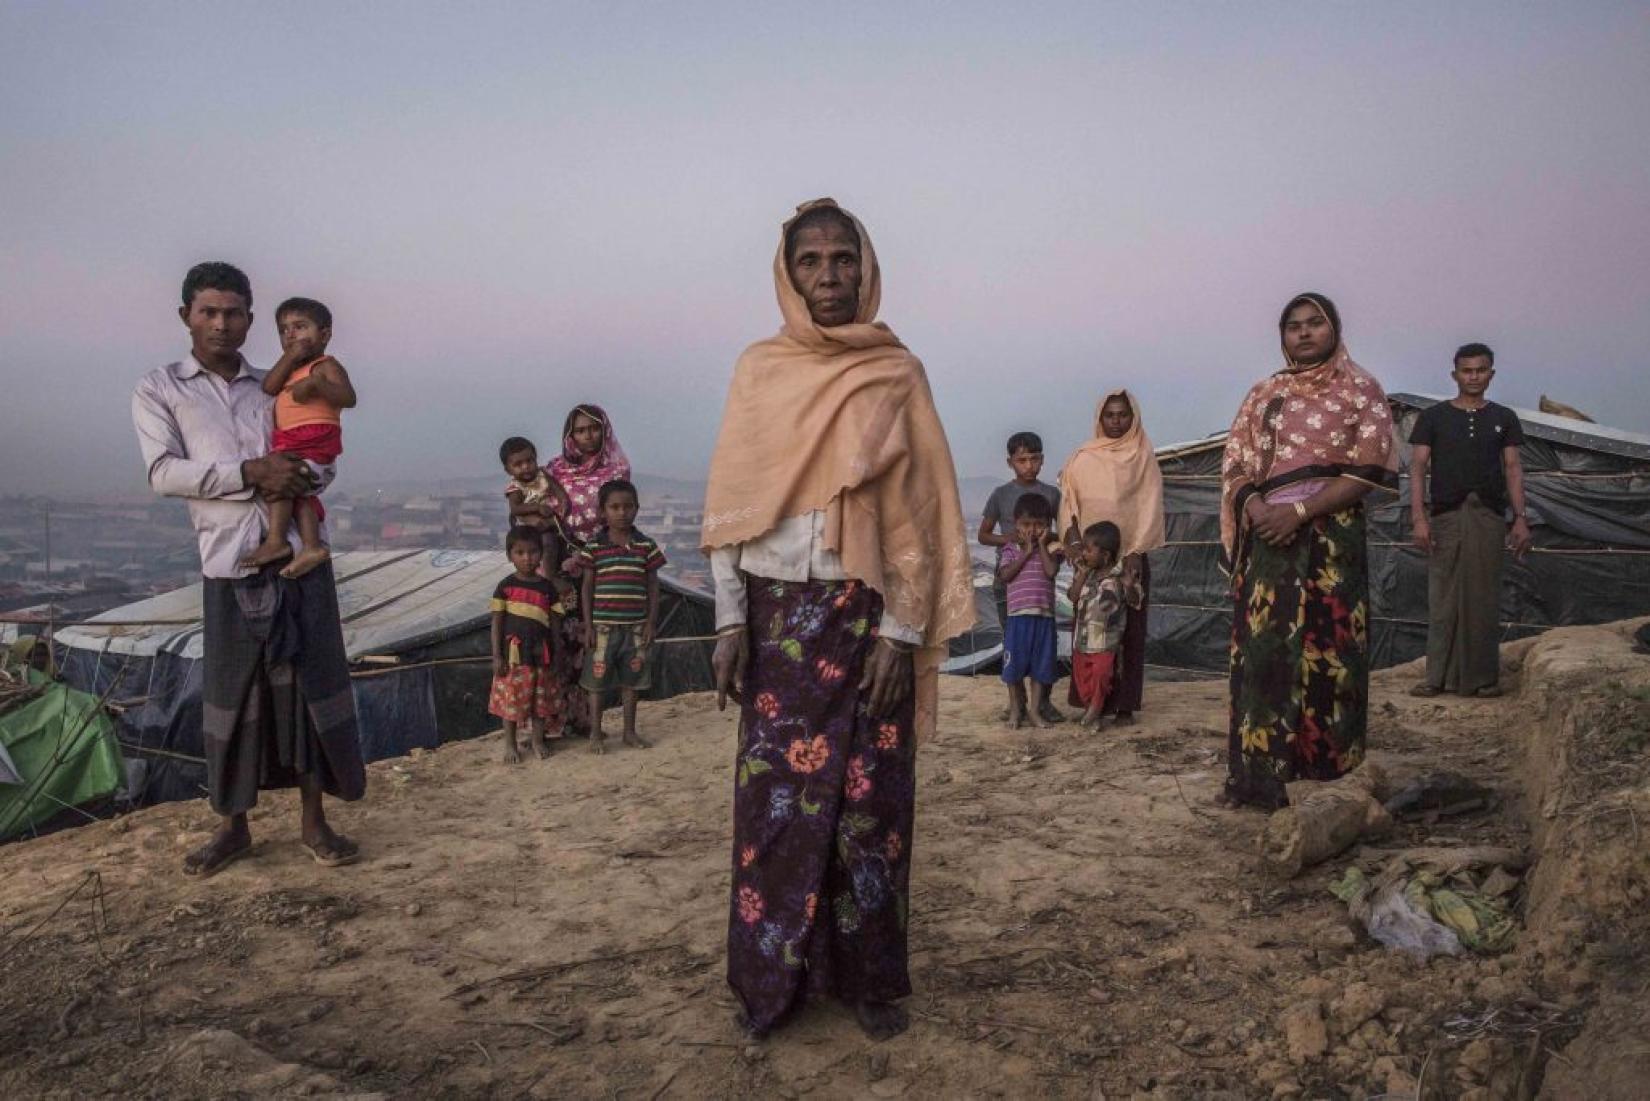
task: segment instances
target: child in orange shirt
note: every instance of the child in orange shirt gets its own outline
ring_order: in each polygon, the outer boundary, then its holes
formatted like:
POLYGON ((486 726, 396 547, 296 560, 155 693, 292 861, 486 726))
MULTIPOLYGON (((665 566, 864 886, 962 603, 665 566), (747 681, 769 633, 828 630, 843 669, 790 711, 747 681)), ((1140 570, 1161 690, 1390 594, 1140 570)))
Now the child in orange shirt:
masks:
MULTIPOLYGON (((329 485, 336 473, 335 461, 342 451, 341 410, 356 406, 357 396, 343 365, 325 353, 332 334, 332 315, 325 305, 309 298, 290 298, 277 308, 276 319, 283 355, 265 377, 262 389, 276 398, 272 449, 305 459, 315 479, 316 494, 329 485)), ((295 518, 303 547, 281 572, 282 577, 298 578, 330 558, 330 551, 320 537, 320 525, 324 512, 316 495, 269 501, 269 525, 264 541, 242 564, 257 569, 293 554, 286 536, 295 518)))

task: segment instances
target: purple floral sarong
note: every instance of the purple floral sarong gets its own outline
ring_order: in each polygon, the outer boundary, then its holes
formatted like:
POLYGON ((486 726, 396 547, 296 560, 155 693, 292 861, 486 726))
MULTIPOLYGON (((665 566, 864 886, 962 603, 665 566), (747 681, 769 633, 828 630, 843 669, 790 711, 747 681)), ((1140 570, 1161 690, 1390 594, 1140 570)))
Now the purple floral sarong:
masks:
POLYGON ((751 1026, 763 1032, 773 1027, 808 994, 831 994, 847 1003, 892 1001, 910 994, 906 932, 915 781, 912 696, 908 696, 892 719, 874 720, 865 713, 859 686, 881 614, 881 597, 860 582, 778 582, 751 576, 747 592, 751 658, 746 680, 736 778, 728 975, 751 1026))

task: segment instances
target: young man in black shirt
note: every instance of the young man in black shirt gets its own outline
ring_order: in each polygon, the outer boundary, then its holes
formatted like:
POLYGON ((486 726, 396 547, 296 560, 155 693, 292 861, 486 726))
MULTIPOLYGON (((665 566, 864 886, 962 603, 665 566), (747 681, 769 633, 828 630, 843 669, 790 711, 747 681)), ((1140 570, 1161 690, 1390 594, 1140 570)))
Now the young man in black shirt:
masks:
POLYGON ((1452 373, 1459 394, 1420 413, 1411 434, 1411 506, 1414 543, 1429 556, 1429 636, 1425 679, 1411 694, 1430 698, 1448 690, 1469 696, 1499 696, 1498 613, 1504 548, 1522 558, 1530 543, 1518 449, 1523 440, 1522 426, 1513 411, 1484 397, 1493 375, 1494 354, 1488 346, 1475 342, 1457 350, 1452 373), (1504 518, 1510 505, 1512 519, 1509 529, 1504 518))

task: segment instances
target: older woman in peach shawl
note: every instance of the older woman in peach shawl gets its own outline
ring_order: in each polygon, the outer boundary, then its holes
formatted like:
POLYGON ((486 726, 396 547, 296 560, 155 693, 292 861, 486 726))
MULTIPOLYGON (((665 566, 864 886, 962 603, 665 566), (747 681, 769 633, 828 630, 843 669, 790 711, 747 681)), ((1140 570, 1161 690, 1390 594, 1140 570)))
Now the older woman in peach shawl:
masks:
MULTIPOLYGON (((1068 546, 1075 551, 1084 529, 1097 522, 1110 520, 1120 528, 1124 570, 1138 580, 1139 604, 1128 609, 1117 678, 1104 706, 1104 714, 1114 714, 1119 722, 1129 722, 1142 705, 1150 578, 1148 552, 1164 546, 1163 481, 1152 444, 1144 431, 1137 402, 1126 389, 1107 393, 1097 406, 1093 438, 1073 452, 1058 476, 1061 499, 1059 527, 1068 546)), ((1080 706, 1074 676, 1069 704, 1080 706)))
POLYGON ((731 690, 743 702, 734 807, 734 853, 729 932, 729 981, 742 1003, 744 1026, 763 1036, 812 993, 833 995, 852 1007, 865 1031, 877 1040, 898 1033, 907 1022, 896 1002, 910 993, 906 941, 916 734, 932 724, 938 660, 946 641, 973 625, 973 594, 964 525, 952 461, 921 364, 876 317, 881 277, 865 227, 828 199, 804 205, 784 229, 773 267, 783 326, 779 334, 747 348, 736 366, 708 484, 703 537, 715 580, 719 639, 714 660, 720 703, 731 690))

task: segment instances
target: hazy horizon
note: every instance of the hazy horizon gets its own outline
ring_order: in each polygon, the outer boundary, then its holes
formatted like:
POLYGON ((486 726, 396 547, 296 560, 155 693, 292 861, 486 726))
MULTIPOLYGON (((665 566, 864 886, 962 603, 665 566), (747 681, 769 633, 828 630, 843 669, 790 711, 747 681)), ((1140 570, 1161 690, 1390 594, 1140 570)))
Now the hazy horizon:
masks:
POLYGON ((356 376, 362 405, 347 416, 340 485, 488 475, 503 436, 524 433, 548 451, 572 403, 607 405, 638 471, 702 479, 734 357, 779 324, 769 271, 779 223, 798 201, 830 193, 865 219, 883 262, 884 318, 926 363, 962 476, 998 477, 1011 431, 1042 432, 1051 476, 1089 430, 1096 397, 1115 385, 1134 388, 1159 446, 1222 430, 1246 387, 1278 365, 1275 315, 1292 292, 1316 288, 1340 303, 1351 353, 1392 391, 1447 393, 1450 352, 1482 339, 1499 353, 1493 399, 1530 408, 1544 392, 1614 427, 1650 432, 1645 348, 1650 345, 1650 5, 1296 5, 837 5, 827 26, 801 6, 407 5, 377 10, 304 3, 218 10, 194 5, 0 5, 0 196, 0 380, 8 412, 0 443, 0 491, 84 496, 143 489, 127 401, 140 374, 188 352, 175 312, 182 273, 198 259, 230 259, 251 274, 258 318, 246 352, 261 367, 274 359, 273 305, 292 293, 323 298, 338 314, 334 350, 356 376))

